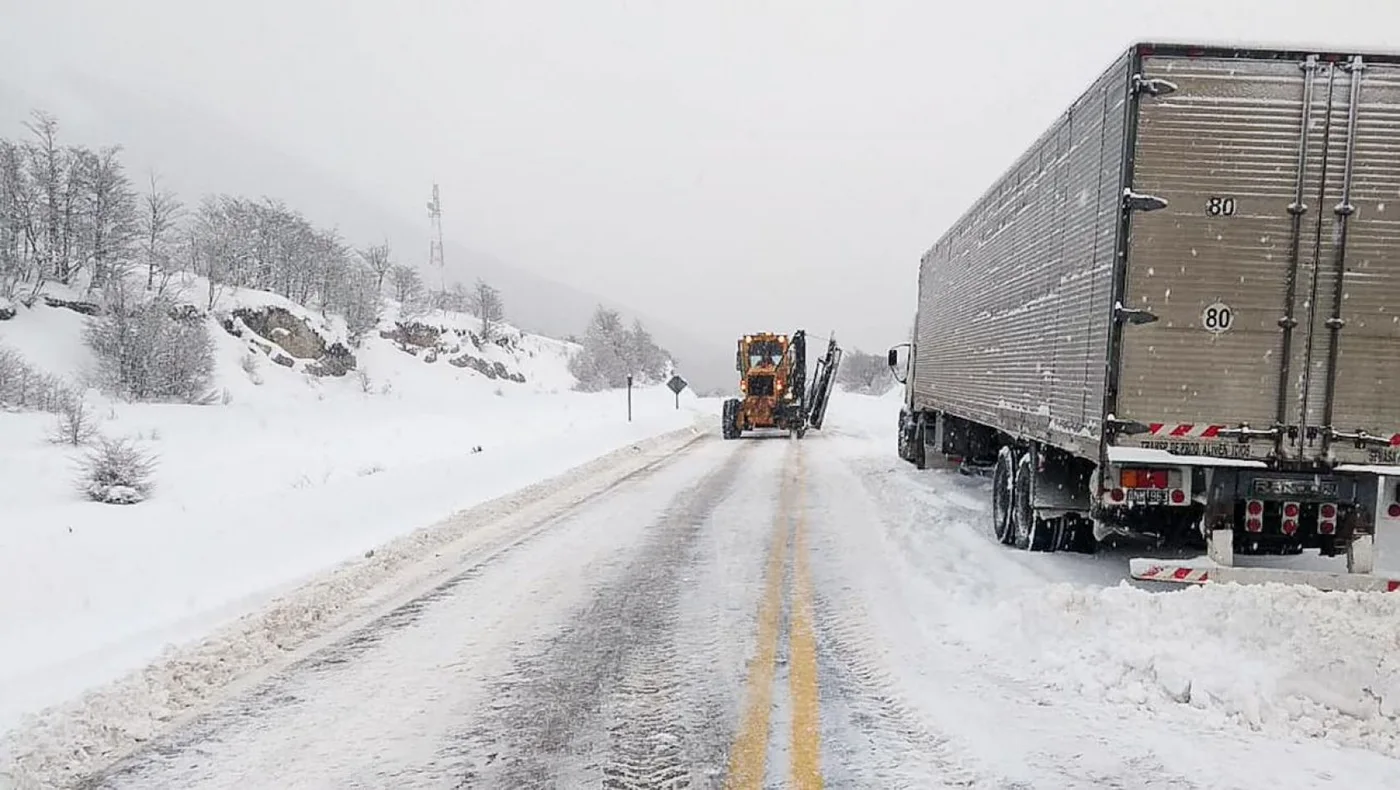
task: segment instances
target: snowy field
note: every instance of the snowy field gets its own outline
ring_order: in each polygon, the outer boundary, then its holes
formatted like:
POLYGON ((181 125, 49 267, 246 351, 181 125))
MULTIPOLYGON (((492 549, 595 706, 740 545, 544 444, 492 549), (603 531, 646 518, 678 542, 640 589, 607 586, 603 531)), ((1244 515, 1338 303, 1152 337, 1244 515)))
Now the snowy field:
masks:
MULTIPOLYGON (((258 608, 328 569, 465 508, 510 493, 642 439, 689 426, 711 406, 684 392, 678 410, 671 392, 657 386, 634 391, 633 422, 627 422, 626 393, 573 393, 563 342, 510 332, 516 344, 509 349, 488 345, 480 355, 526 378, 518 383, 410 355, 388 340, 373 335, 357 353, 358 371, 342 377, 315 377, 248 352, 245 342, 214 326, 221 402, 205 406, 120 404, 89 390, 86 399, 104 435, 132 437, 158 460, 151 499, 130 507, 86 502, 74 485, 78 449, 48 442, 56 418, 44 413, 0 413, 0 502, 0 645, 0 732, 21 723, 23 718, 150 663, 169 645, 187 642, 258 608)), ((39 304, 0 324, 0 343, 46 373, 72 379, 94 364, 81 342, 83 317, 72 311, 39 304)), ((422 319, 438 325, 480 328, 469 316, 435 314, 422 319)), ((267 294, 244 293, 244 302, 303 310, 267 294)))

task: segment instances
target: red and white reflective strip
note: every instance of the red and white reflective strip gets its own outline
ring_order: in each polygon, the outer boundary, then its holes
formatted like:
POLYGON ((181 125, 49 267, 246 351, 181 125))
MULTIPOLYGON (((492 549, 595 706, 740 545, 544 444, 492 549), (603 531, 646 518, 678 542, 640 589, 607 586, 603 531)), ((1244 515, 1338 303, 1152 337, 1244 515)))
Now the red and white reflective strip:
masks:
POLYGON ((1195 568, 1172 565, 1155 565, 1144 569, 1138 576, 1143 579, 1189 583, 1204 583, 1209 581, 1209 569, 1203 568, 1195 568))
POLYGON ((1209 439, 1218 438, 1220 432, 1228 427, 1224 425, 1198 424, 1151 424, 1149 427, 1151 435, 1158 437, 1164 437, 1182 439, 1209 439))
POLYGON ((1396 580, 1392 579, 1387 581, 1386 592, 1400 592, 1400 580, 1396 580))

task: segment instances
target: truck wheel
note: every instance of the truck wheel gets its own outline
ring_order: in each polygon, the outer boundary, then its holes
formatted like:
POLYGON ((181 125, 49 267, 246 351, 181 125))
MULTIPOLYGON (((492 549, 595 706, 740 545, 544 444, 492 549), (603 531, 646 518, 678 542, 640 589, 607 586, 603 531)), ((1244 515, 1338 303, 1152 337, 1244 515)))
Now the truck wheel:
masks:
POLYGON ((1013 501, 1011 512, 1012 531, 1016 548, 1038 552, 1055 551, 1056 531, 1048 521, 1036 515, 1032 501, 1032 476, 1034 472, 1031 453, 1021 454, 1016 466, 1013 501))
POLYGON ((740 404, 737 399, 729 399, 724 402, 722 412, 722 435, 725 440, 738 438, 740 432, 738 426, 739 408, 740 404))
POLYGON ((993 533, 1001 544, 1010 545, 1014 542, 1015 534, 1011 524, 1011 512, 1014 501, 1015 456, 1011 447, 1002 447, 998 454, 997 461, 993 472, 992 505, 993 533))

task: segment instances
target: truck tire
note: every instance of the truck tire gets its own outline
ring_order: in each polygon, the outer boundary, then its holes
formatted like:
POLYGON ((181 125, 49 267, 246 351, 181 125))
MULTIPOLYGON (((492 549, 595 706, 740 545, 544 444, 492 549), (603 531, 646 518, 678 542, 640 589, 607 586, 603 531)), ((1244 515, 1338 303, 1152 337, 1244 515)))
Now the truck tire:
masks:
POLYGON ((740 433, 738 426, 738 419, 740 402, 736 399, 728 399, 723 403, 722 414, 722 437, 727 440, 739 438, 740 433))
POLYGON ((1013 449, 1008 446, 1000 448, 993 473, 992 496, 992 511, 993 533, 999 542, 1005 545, 1012 545, 1015 539, 1015 533, 1011 521, 1011 511, 1014 505, 1014 485, 1016 458, 1013 449))
POLYGON ((901 460, 913 463, 910 437, 912 433, 908 413, 902 409, 899 415, 896 435, 897 443, 897 455, 901 460))
POLYGON ((925 470, 929 468, 926 442, 927 418, 922 414, 917 418, 910 440, 910 461, 920 470, 925 470))
POLYGON ((1056 550, 1057 531, 1048 521, 1036 515, 1032 501, 1032 478, 1035 473, 1032 463, 1032 453, 1024 453, 1019 456, 1015 468, 1013 504, 1011 510, 1011 530, 1016 548, 1037 552, 1047 552, 1056 550))

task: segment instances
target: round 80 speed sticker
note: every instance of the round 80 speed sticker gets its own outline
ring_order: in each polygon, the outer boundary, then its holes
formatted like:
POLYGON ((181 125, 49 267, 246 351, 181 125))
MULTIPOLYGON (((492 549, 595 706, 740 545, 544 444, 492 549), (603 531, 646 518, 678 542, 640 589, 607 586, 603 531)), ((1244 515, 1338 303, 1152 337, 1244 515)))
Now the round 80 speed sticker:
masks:
POLYGON ((1232 328, 1234 315, 1231 306, 1221 302, 1215 302, 1206 307, 1201 314, 1201 325, 1207 331, 1213 334, 1220 334, 1232 328))

